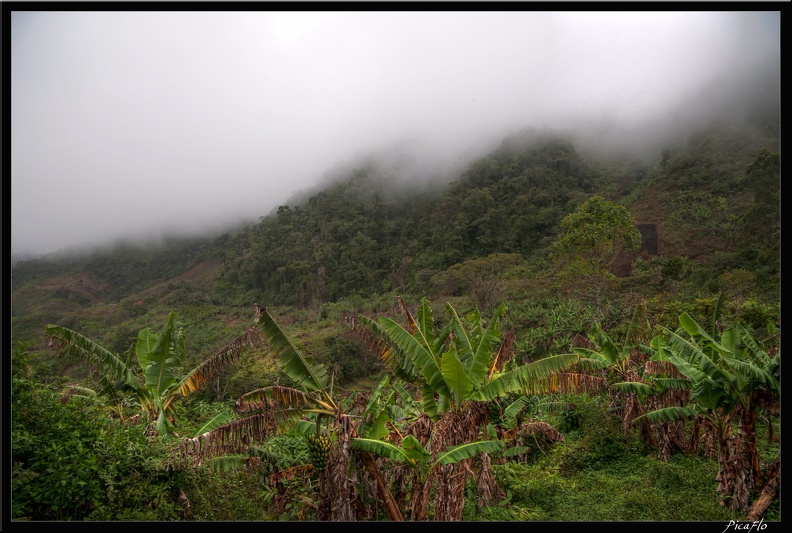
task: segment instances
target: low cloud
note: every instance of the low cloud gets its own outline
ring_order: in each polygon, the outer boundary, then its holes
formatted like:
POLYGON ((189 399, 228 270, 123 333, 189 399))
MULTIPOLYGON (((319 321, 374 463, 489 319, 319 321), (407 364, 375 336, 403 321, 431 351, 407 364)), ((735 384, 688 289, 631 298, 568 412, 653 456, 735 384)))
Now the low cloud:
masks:
POLYGON ((745 100, 779 97, 772 81, 761 95, 750 84, 760 70, 780 73, 780 21, 779 12, 306 12, 30 12, 12 12, 11 90, 11 254, 46 254, 66 247, 108 243, 121 238, 150 238, 169 232, 196 234, 258 218, 296 194, 321 184, 330 170, 373 152, 408 147, 428 177, 485 150, 511 132, 530 126, 608 133, 615 142, 635 137, 637 131, 661 133, 710 113, 732 94, 754 94, 745 100))

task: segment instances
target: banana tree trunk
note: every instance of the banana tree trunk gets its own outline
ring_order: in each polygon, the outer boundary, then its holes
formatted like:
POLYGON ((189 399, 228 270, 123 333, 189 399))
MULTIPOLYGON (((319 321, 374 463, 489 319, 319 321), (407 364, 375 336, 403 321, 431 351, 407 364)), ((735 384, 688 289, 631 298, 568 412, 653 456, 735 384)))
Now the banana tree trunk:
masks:
POLYGON ((437 497, 435 503, 434 521, 461 521, 464 508, 464 490, 469 470, 466 463, 469 461, 467 460, 461 462, 442 466, 439 470, 438 476, 437 497))
POLYGON ((668 462, 672 451, 672 443, 670 429, 670 423, 664 422, 656 425, 658 448, 658 459, 664 462, 668 462))
POLYGON ((717 489, 722 495, 722 505, 727 506, 732 511, 747 509, 750 497, 750 488, 751 476, 744 458, 740 439, 732 434, 731 427, 727 417, 719 433, 719 452, 718 456, 719 470, 716 480, 719 484, 717 489))
MULTIPOLYGON (((489 416, 484 403, 477 402, 469 404, 467 409, 461 412, 448 412, 434 427, 431 446, 436 459, 437 450, 442 450, 452 446, 475 441, 489 416)), ((472 472, 469 466, 471 459, 466 459, 459 462, 441 466, 436 471, 437 480, 434 517, 434 521, 458 521, 462 519, 465 502, 464 498, 466 481, 472 472)))
POLYGON ((698 416, 693 420, 693 425, 690 438, 689 443, 687 447, 687 452, 690 454, 696 454, 698 450, 700 442, 701 420, 698 416))
POLYGON ((479 508, 482 508, 500 499, 505 495, 492 474, 491 465, 491 458, 487 453, 482 454, 480 471, 478 480, 479 502, 479 508))
POLYGON ((761 490, 748 515, 748 521, 755 521, 759 519, 778 495, 778 487, 780 480, 780 461, 776 461, 770 468, 768 472, 769 476, 769 480, 761 490))
POLYGON ((363 452, 361 455, 364 464, 369 474, 376 481, 378 490, 380 497, 385 504, 389 517, 394 521, 403 521, 403 517, 398 505, 383 476, 381 471, 374 458, 369 452, 363 452))
POLYGON ((429 495, 431 484, 428 478, 425 482, 418 482, 417 475, 413 485, 410 501, 411 521, 423 521, 427 519, 429 495))
POLYGON ((703 425, 702 437, 705 456, 711 459, 717 459, 718 435, 718 430, 711 425, 707 424, 703 425))
POLYGON ((344 449, 344 442, 340 440, 334 446, 325 466, 320 473, 319 480, 320 503, 318 511, 318 520, 323 521, 355 521, 355 515, 353 508, 356 498, 354 487, 348 476, 349 459, 348 450, 344 449))
POLYGON ((756 443, 756 413, 753 409, 743 408, 738 430, 738 436, 744 444, 753 476, 753 481, 755 486, 759 486, 761 482, 761 474, 759 458, 756 443))
MULTIPOLYGON (((627 399, 622 420, 622 425, 623 433, 628 437, 632 429, 634 419, 644 414, 645 412, 644 406, 638 398, 636 394, 630 394, 627 399)), ((655 435, 652 424, 645 418, 641 420, 639 431, 640 438, 650 443, 652 447, 659 450, 659 444, 655 435)))
POLYGON ((642 438, 650 443, 650 445, 656 449, 659 449, 659 444, 652 429, 651 423, 646 419, 641 419, 641 423, 640 434, 642 438))

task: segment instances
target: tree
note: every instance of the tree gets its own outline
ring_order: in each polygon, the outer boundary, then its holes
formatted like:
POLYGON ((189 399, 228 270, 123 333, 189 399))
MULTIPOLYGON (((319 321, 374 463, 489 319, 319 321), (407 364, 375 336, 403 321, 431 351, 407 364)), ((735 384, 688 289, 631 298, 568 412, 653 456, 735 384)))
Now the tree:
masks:
POLYGON ((640 248, 641 236, 634 219, 625 207, 607 200, 598 195, 590 198, 562 220, 561 225, 562 230, 554 243, 555 257, 565 262, 562 273, 567 276, 583 277, 584 283, 593 283, 598 302, 605 280, 613 277, 607 266, 621 252, 633 251, 640 248))
POLYGON ((471 258, 453 265, 446 270, 434 276, 433 281, 436 287, 448 294, 455 295, 470 294, 477 307, 482 310, 491 311, 501 296, 504 275, 518 264, 522 256, 518 254, 497 253, 484 257, 471 258))
POLYGON ((140 378, 121 357, 69 328, 51 324, 46 327, 46 335, 50 339, 49 346, 55 348, 60 354, 79 357, 97 368, 101 374, 100 380, 105 391, 123 391, 132 393, 153 431, 161 435, 175 433, 173 403, 178 399, 199 390, 210 380, 236 361, 246 347, 258 345, 261 339, 256 329, 249 328, 197 367, 185 373, 183 367, 186 353, 184 330, 175 326, 175 313, 171 312, 164 327, 158 335, 148 327, 139 332, 137 343, 131 346, 128 353, 127 362, 135 355, 141 370, 140 378))

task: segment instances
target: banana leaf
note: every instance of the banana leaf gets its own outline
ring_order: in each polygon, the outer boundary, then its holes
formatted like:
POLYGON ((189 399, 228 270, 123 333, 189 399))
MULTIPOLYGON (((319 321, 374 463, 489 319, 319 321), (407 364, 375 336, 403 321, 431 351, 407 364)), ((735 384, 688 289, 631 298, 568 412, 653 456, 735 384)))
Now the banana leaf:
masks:
POLYGON ((217 428, 230 422, 233 415, 232 411, 225 411, 219 413, 208 420, 200 426, 192 433, 191 438, 193 438, 217 428))
POLYGON ((439 453, 437 457, 436 463, 444 465, 461 461, 473 457, 482 453, 495 453, 502 449, 505 445, 504 441, 496 440, 487 440, 467 443, 447 448, 447 451, 439 453))
POLYGON ((282 371, 292 379, 297 386, 307 391, 318 391, 323 393, 329 403, 334 404, 325 390, 327 386, 327 371, 323 364, 313 364, 312 357, 304 355, 296 348, 294 343, 291 339, 280 327, 265 307, 258 306, 259 321, 262 331, 269 341, 274 352, 279 355, 282 371))
POLYGON ((455 347, 453 345, 442 356, 441 368, 445 381, 449 388, 454 405, 460 406, 463 400, 467 399, 474 387, 474 383, 467 374, 459 358, 455 347))

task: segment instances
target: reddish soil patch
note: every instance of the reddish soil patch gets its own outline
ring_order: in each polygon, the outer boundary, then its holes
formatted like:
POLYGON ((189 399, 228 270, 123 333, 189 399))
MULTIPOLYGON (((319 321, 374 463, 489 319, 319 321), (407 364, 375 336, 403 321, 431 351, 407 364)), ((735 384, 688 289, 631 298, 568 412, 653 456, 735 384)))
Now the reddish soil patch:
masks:
POLYGON ((144 303, 145 299, 150 298, 156 298, 165 292, 167 286, 172 283, 182 281, 193 281, 201 283, 208 282, 215 274, 218 268, 222 263, 219 258, 211 258, 202 262, 186 272, 133 295, 134 300, 132 304, 137 305, 144 303))
POLYGON ((109 282, 97 276, 93 272, 87 271, 84 271, 72 274, 49 279, 40 283, 39 288, 46 290, 50 290, 65 289, 69 291, 83 296, 92 302, 96 302, 100 301, 102 292, 110 288, 109 282))
POLYGON ((172 279, 171 281, 189 281, 202 280, 212 275, 221 264, 221 260, 215 257, 206 260, 184 273, 172 279))

